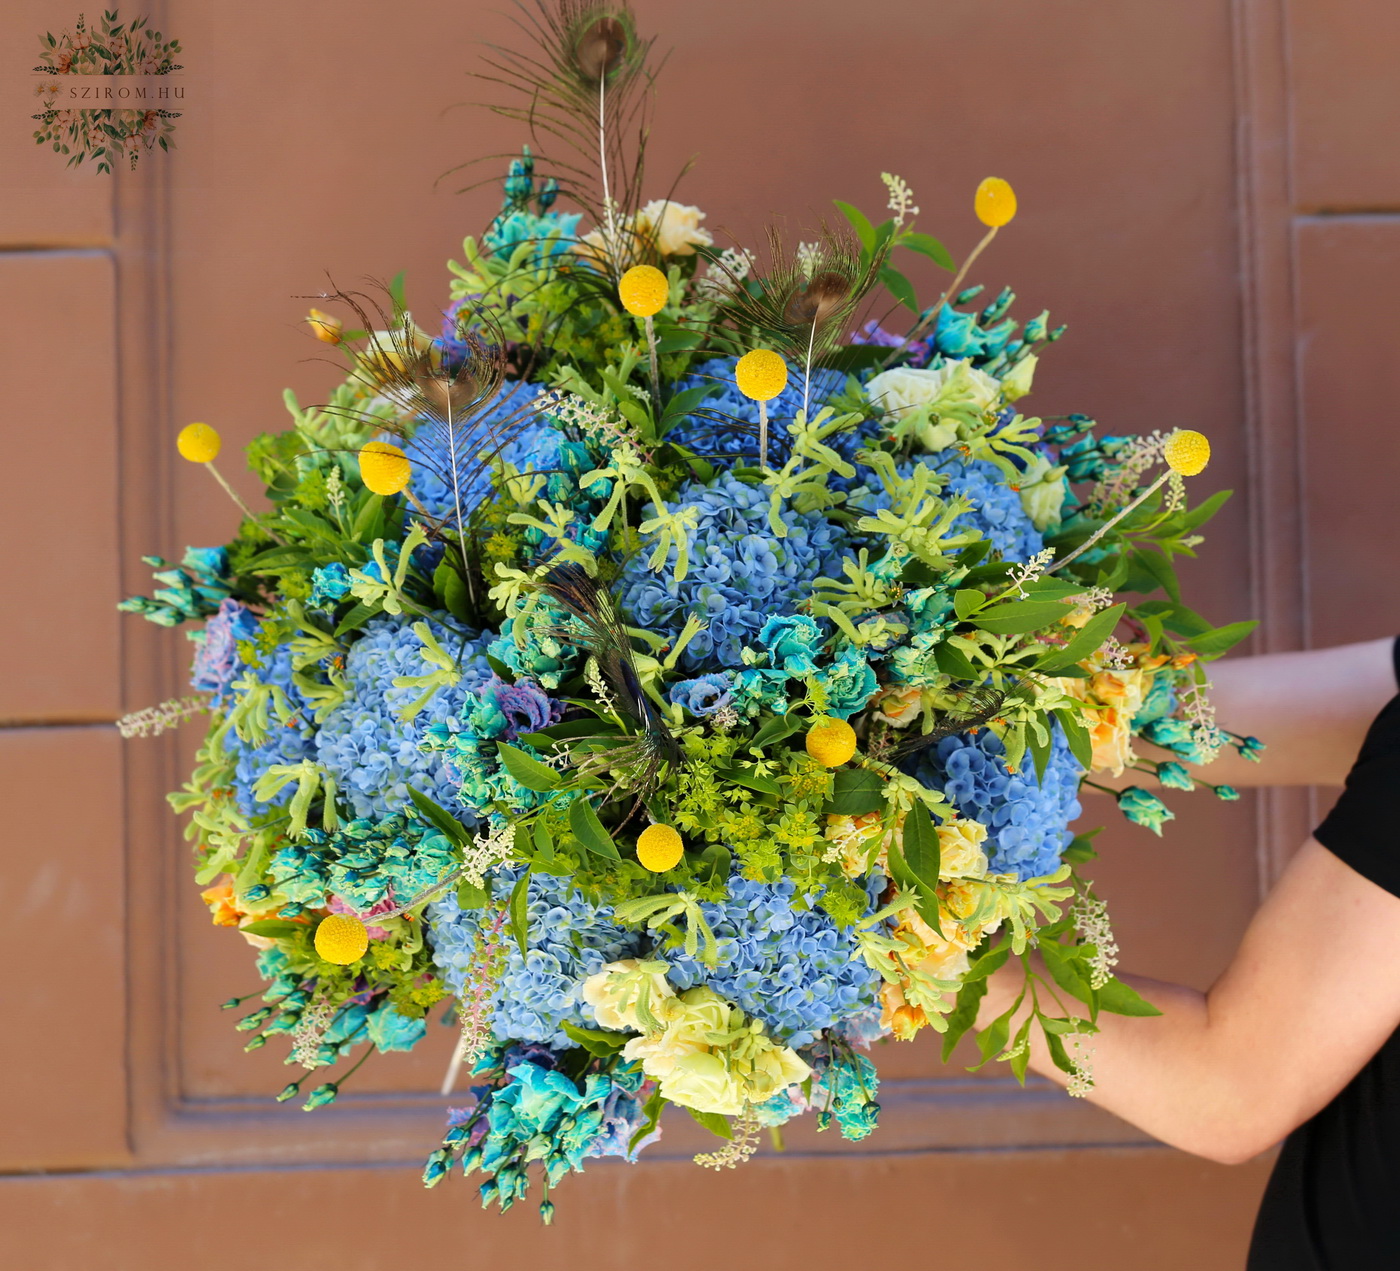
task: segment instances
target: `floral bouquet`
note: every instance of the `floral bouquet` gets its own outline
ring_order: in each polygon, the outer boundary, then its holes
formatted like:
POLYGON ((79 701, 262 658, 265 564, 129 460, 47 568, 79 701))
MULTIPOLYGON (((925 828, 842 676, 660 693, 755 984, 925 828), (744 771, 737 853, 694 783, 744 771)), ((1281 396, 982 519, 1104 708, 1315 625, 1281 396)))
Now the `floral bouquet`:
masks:
MULTIPOLYGON (((444 1094, 467 1068, 471 1092, 425 1166, 429 1186, 460 1164, 505 1209, 539 1179, 544 1195, 593 1156, 637 1157, 669 1103, 684 1109, 720 1140, 702 1164, 735 1165, 788 1119, 808 1112, 853 1140, 873 1132, 879 1109, 870 1042, 936 1029, 948 1054, 973 1024, 989 973, 1016 959, 1031 1015, 1011 1036, 1009 1012, 977 1035, 981 1056, 1024 1076, 1032 1027, 1081 1094, 1098 1011, 1154 1012, 1112 973, 1115 951, 1103 904, 1078 870, 1095 852, 1069 830, 1087 772, 1139 769, 1183 790, 1224 744, 1260 750, 1213 723, 1202 665, 1248 634, 1251 623, 1213 628, 1183 604, 1172 566, 1226 495, 1189 509, 1182 480, 1204 468, 1210 447, 1200 434, 1100 437, 1089 418, 1023 415, 1040 351, 1061 336, 1042 315, 1019 326, 1006 291, 978 310, 966 272, 1017 210, 1010 185, 988 178, 974 200, 986 236, 961 267, 915 221, 909 186, 886 174, 890 215, 879 224, 839 202, 847 228, 819 227, 810 241, 717 249, 696 207, 640 198, 650 52, 624 6, 568 1, 533 16, 533 50, 494 54, 494 81, 524 92, 498 110, 529 124, 536 147, 510 162, 501 212, 455 263, 441 329, 423 329, 404 307, 401 276, 380 295, 329 292, 309 314, 310 333, 344 357, 345 380, 316 408, 285 396, 293 426, 248 448, 270 510, 247 510, 231 543, 153 564, 158 588, 121 606, 166 626, 196 621, 193 695, 127 718, 124 733, 149 733, 205 712, 212 722, 176 810, 188 813, 198 881, 214 918, 256 947, 262 1004, 239 1021, 252 1049, 284 1036, 299 1076, 276 1097, 324 1107, 370 1054, 413 1048, 438 1013, 459 1035, 444 1094), (956 275, 929 306, 897 264, 911 252, 956 275), (575 148, 546 162, 538 137, 575 148)), ((1116 795, 1127 817, 1157 833, 1172 814, 1155 794, 1131 785, 1116 795)), ((218 476, 218 432, 199 422, 180 432, 180 454, 218 476)))

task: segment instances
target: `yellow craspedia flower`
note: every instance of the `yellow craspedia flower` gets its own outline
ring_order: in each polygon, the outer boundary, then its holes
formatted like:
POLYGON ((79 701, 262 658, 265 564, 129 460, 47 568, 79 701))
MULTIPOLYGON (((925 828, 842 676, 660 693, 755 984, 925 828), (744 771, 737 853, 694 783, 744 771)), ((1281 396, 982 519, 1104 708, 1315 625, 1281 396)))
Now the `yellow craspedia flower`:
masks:
POLYGON ((1000 178, 988 177, 979 184, 975 198, 975 214, 983 224, 993 228, 999 228, 1007 224, 1016 216, 1017 202, 1014 191, 1008 182, 1000 178))
POLYGON ((817 723, 807 732, 805 742, 807 753, 825 768, 835 768, 848 762, 855 754, 857 743, 856 732, 847 721, 831 718, 817 723))
POLYGON ((649 265, 638 265, 627 270, 620 279, 618 287, 619 298, 625 309, 634 316, 647 317, 658 313, 666 304, 669 294, 669 285, 666 277, 659 269, 649 265))
POLYGON ((1212 452, 1207 436, 1197 431, 1178 429, 1166 439, 1163 449, 1164 460, 1173 471, 1184 476, 1198 475, 1208 464, 1212 452))
POLYGON ((217 430, 204 422, 193 422, 182 428, 177 437, 177 448, 182 458, 195 463, 210 463, 217 457, 221 449, 221 437, 217 430))
POLYGON ((306 320, 317 339, 330 344, 340 344, 343 327, 340 320, 316 308, 311 308, 308 314, 306 320))
POLYGON ((368 949, 369 937, 364 923, 354 916, 345 914, 331 914, 322 920, 315 933, 314 942, 318 955, 326 961, 339 965, 348 965, 359 960, 368 949))
POLYGON ((683 853, 683 839, 672 826, 664 824, 652 824, 639 835, 636 846, 639 863, 649 871, 660 873, 674 868, 681 860, 683 853))
POLYGON ((361 475, 364 485, 374 493, 386 496, 397 494, 407 486, 411 476, 412 464, 402 449, 392 443, 381 441, 371 441, 361 449, 358 456, 361 475))
POLYGON ((736 385, 744 395, 754 401, 767 401, 781 393, 786 386, 788 378, 788 367, 782 356, 773 350, 765 349, 754 349, 743 355, 738 361, 735 368, 736 385))

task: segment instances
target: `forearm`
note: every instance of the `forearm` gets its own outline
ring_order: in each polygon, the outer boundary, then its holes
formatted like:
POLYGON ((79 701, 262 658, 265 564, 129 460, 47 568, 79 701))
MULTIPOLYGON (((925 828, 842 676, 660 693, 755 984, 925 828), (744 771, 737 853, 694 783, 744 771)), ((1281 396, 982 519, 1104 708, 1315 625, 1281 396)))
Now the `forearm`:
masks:
MULTIPOLYGON (((1100 1013, 1097 1034, 1083 1037, 1080 1051, 1093 1083, 1088 1099, 1169 1144, 1212 1159, 1231 1161, 1246 1159, 1266 1145, 1268 1131, 1251 1123, 1246 1095, 1247 1076, 1236 1074, 1213 1043, 1208 996, 1183 986, 1127 975, 1120 977, 1163 1013, 1158 1017, 1131 1017, 1100 1013)), ((981 1028, 1011 1007, 1025 983, 1021 966, 1013 962, 992 978, 977 1021, 981 1028)), ((1050 1058, 1038 1029, 1032 1027, 1030 1068, 1062 1086, 1069 1080, 1050 1058)), ((1010 1035, 1031 1010, 1028 1001, 1018 1011, 1010 1035)), ((1042 1009, 1051 1014, 1042 986, 1042 1009)))
POLYGON ((1259 737, 1269 747, 1260 764, 1244 761, 1232 751, 1199 772, 1210 781, 1234 785, 1341 785, 1374 716, 1396 692, 1391 638, 1331 648, 1226 660, 1209 665, 1210 695, 1221 725, 1240 735, 1259 737))

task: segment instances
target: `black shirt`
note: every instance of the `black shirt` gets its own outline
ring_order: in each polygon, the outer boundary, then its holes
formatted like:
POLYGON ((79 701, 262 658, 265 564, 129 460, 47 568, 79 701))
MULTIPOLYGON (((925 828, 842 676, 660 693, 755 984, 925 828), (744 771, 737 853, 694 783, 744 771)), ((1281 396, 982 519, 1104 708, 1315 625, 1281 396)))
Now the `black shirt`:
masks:
MULTIPOLYGON (((1328 1105, 1287 1137, 1269 1181, 1257 1219, 1246 1271, 1397 1271, 1400 1267, 1400 1033, 1398 1029, 1355 1077, 1328 1105)), ((1383 710, 1372 726, 1338 803, 1315 832, 1316 840, 1364 877, 1400 897, 1400 845, 1396 813, 1400 798, 1400 700, 1397 696, 1383 710)), ((1396 641, 1397 676, 1400 680, 1400 641, 1396 641)))

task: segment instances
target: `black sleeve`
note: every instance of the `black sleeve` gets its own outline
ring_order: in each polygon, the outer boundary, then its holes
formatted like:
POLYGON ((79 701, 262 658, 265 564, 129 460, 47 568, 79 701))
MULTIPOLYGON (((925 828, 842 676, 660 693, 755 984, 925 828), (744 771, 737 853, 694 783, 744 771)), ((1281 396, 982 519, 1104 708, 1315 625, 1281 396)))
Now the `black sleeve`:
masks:
MULTIPOLYGON (((1317 829, 1313 837, 1358 873, 1395 895, 1400 895, 1400 695, 1389 702, 1372 724, 1359 755, 1348 776, 1342 796, 1317 829)), ((1400 636, 1392 647, 1397 681, 1400 685, 1400 636)))

